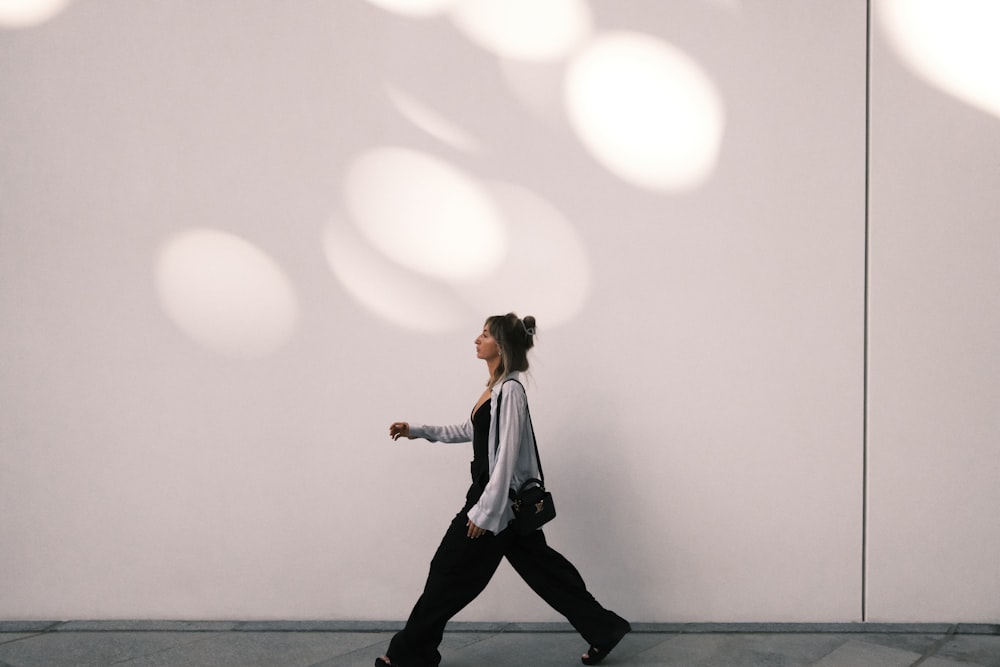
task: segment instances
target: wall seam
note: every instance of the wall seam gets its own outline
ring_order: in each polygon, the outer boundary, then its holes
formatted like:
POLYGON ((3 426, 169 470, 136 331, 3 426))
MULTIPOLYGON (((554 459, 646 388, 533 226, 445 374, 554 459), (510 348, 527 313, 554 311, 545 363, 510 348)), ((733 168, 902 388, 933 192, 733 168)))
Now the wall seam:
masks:
POLYGON ((864 215, 863 354, 862 437, 862 525, 861 554, 861 621, 868 622, 868 520, 869 444, 868 440, 869 424, 868 404, 869 400, 869 329, 870 209, 871 87, 872 13, 872 0, 866 0, 865 82, 864 215))

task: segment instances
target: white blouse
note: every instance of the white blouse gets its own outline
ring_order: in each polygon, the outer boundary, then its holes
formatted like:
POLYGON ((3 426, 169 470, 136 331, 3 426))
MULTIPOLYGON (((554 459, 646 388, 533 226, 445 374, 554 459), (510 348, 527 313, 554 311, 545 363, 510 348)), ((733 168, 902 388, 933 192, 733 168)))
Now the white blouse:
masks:
MULTIPOLYGON (((526 394, 521 382, 506 382, 510 380, 519 380, 521 373, 515 372, 506 376, 492 388, 490 401, 491 415, 489 434, 489 481, 479 501, 468 512, 469 519, 477 526, 496 534, 503 530, 514 517, 507 489, 517 490, 524 481, 539 477, 526 394), (496 411, 497 398, 503 391, 500 415, 496 411)), ((410 436, 434 442, 453 443, 472 442, 473 427, 471 418, 462 423, 446 426, 410 424, 410 436)))

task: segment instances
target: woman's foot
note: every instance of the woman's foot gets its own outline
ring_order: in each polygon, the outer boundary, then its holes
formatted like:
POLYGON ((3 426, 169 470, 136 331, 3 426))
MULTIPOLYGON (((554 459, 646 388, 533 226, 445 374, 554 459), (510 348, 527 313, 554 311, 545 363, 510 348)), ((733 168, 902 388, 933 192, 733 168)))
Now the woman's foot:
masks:
POLYGON ((581 661, 586 665, 595 665, 601 662, 620 641, 627 634, 631 631, 631 626, 625 621, 623 627, 610 644, 604 647, 598 647, 591 645, 586 653, 581 656, 581 661))
POLYGON ((581 661, 586 665, 595 665, 601 662, 606 657, 613 647, 613 646, 605 649, 601 649, 594 646, 590 646, 587 652, 581 656, 581 661))
POLYGON ((375 667, 391 667, 392 664, 388 656, 383 656, 375 659, 375 667))

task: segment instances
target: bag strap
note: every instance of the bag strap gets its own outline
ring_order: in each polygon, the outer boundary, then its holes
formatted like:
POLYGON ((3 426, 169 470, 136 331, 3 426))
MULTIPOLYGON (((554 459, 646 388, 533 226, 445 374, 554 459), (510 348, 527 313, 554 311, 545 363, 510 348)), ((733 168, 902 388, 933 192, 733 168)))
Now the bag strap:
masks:
MULTIPOLYGON (((531 419, 530 410, 526 401, 526 409, 528 414, 529 428, 531 429, 532 439, 534 445, 536 461, 538 466, 541 486, 544 486, 544 474, 542 470, 536 437, 535 436, 531 419)), ((496 419, 497 427, 496 431, 497 435, 497 451, 499 446, 499 418, 503 387, 501 386, 497 399, 497 411, 496 419)), ((510 382, 514 382, 521 384, 519 380, 513 379, 506 380, 503 384, 510 382)), ((521 385, 523 390, 523 385, 521 385)))

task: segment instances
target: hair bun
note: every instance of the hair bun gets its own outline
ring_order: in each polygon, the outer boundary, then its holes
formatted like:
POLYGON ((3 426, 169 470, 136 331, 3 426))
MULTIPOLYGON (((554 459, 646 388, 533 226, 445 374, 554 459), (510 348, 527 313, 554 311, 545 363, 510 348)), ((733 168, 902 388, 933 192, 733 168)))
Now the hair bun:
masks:
POLYGON ((534 336, 536 332, 536 321, 534 316, 527 316, 522 319, 523 326, 528 336, 534 336))

